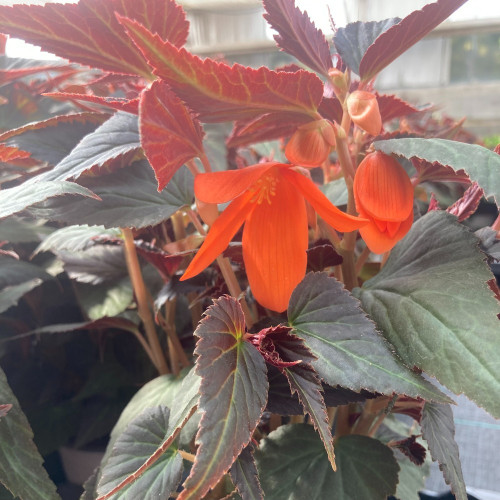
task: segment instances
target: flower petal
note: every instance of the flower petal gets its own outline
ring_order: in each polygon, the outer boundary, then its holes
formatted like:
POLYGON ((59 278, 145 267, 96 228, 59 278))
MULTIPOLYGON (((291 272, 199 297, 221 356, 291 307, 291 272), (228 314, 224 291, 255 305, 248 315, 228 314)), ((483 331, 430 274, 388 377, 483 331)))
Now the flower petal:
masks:
POLYGON ((292 291, 305 275, 307 260, 308 232, 305 202, 301 194, 296 190, 295 186, 289 183, 279 175, 280 179, 276 186, 275 194, 271 198, 271 203, 264 201, 256 207, 247 220, 243 233, 243 255, 248 278, 252 292, 258 302, 265 307, 278 312, 284 311, 287 307, 292 291))
POLYGON ((207 173, 197 175, 195 179, 195 193, 197 198, 203 202, 208 203, 225 203, 234 199, 252 186, 268 169, 277 165, 277 162, 269 162, 246 167, 242 169, 207 173))
POLYGON ((310 179, 289 168, 285 170, 283 167, 282 172, 284 177, 296 187, 313 207, 317 213, 321 216, 323 220, 338 231, 347 232, 355 230, 361 227, 368 222, 368 219, 361 218, 346 214, 333 205, 328 199, 310 179))
POLYGON ((360 234, 371 252, 378 254, 384 253, 392 249, 398 241, 404 237, 410 229, 413 222, 413 211, 405 221, 394 223, 382 221, 382 225, 377 223, 381 221, 371 220, 370 223, 364 226, 360 230, 360 234), (385 226, 383 231, 380 230, 379 226, 385 226), (394 233, 395 228, 395 224, 399 225, 397 229, 394 233))
POLYGON ((224 210, 211 227, 201 247, 189 265, 180 279, 182 281, 193 277, 198 274, 211 264, 224 250, 250 213, 254 206, 249 202, 252 197, 252 193, 248 192, 237 198, 224 210))
POLYGON ((413 187, 407 173, 397 160, 390 156, 378 151, 366 156, 357 169, 353 186, 356 205, 358 212, 366 213, 376 219, 390 221, 405 221, 413 210, 413 187))

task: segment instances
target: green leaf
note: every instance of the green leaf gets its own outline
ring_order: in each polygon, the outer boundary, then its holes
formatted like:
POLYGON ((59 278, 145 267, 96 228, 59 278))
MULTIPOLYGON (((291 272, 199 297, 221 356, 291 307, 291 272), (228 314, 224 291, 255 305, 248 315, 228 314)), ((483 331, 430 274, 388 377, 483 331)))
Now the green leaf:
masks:
POLYGON ((82 283, 75 283, 75 287, 80 304, 88 316, 90 320, 97 320, 104 317, 113 317, 123 312, 133 302, 133 290, 128 277, 121 280, 96 286, 82 283))
POLYGON ((493 277, 477 245, 478 240, 467 228, 457 223, 455 217, 445 212, 433 211, 418 220, 407 235, 392 251, 386 264, 380 273, 355 291, 362 301, 363 306, 407 365, 419 367, 458 395, 463 393, 496 417, 500 417, 500 400, 497 396, 500 388, 500 373, 497 362, 500 358, 499 325, 498 320, 499 304, 486 284, 493 277))
POLYGON ((424 465, 420 466, 414 464, 406 457, 400 453, 396 455, 397 462, 400 468, 397 488, 395 496, 398 500, 420 500, 419 491, 423 490, 425 486, 425 479, 429 473, 429 469, 428 464, 424 463, 424 465))
POLYGON ((358 392, 363 389, 390 395, 394 392, 420 398, 441 401, 448 401, 447 397, 431 384, 415 373, 408 369, 396 359, 383 337, 376 331, 373 322, 369 320, 361 309, 359 302, 344 289, 342 284, 323 273, 309 273, 296 288, 292 294, 288 309, 289 322, 298 336, 304 339, 307 346, 317 358, 312 364, 319 376, 327 383, 333 386, 338 385, 358 392))
POLYGON ((47 181, 41 182, 25 183, 15 187, 4 189, 0 191, 0 219, 19 212, 35 204, 46 200, 50 198, 67 194, 78 194, 90 198, 94 198, 94 202, 99 198, 88 189, 72 182, 61 181, 55 182, 47 181))
POLYGON ((40 176, 41 180, 60 180, 75 179, 93 167, 101 167, 111 160, 137 150, 141 148, 137 116, 120 110, 100 126, 93 132, 85 136, 76 146, 69 155, 64 158, 50 171, 40 176))
POLYGON ((347 205, 348 198, 347 187, 344 179, 342 178, 337 180, 329 182, 321 186, 320 185, 320 189, 330 201, 330 202, 336 206, 347 205))
POLYGON ((336 456, 338 471, 333 473, 321 441, 310 425, 302 424, 281 426, 261 442, 260 448, 256 453, 257 465, 260 472, 260 477, 266 500, 322 500, 326 499, 345 500, 359 499, 386 500, 387 496, 395 493, 399 468, 391 450, 379 441, 365 436, 351 435, 340 437, 336 444, 336 456))
POLYGON ((255 347, 244 340, 245 320, 240 304, 233 298, 226 295, 215 301, 206 312, 206 316, 197 327, 195 334, 200 338, 195 351, 198 357, 195 371, 202 377, 199 408, 203 414, 196 440, 198 447, 194 464, 178 500, 199 499, 215 485, 231 466, 244 447, 248 444, 259 421, 267 400, 268 385, 264 360, 255 347))
POLYGON ((0 241, 8 241, 11 243, 25 243, 38 242, 45 236, 52 232, 52 228, 38 224, 28 220, 24 220, 16 216, 12 216, 0 221, 0 241))
POLYGON ((453 415, 450 405, 426 403, 423 409, 423 414, 421 424, 423 438, 427 441, 432 458, 438 461, 446 481, 450 486, 457 500, 466 500, 468 498, 464 481, 459 456, 459 450, 454 438, 455 430, 453 415))
POLYGON ((19 299, 20 299, 27 293, 41 284, 42 280, 39 278, 35 278, 20 284, 6 287, 2 290, 0 290, 0 313, 2 313, 18 303, 19 299))
MULTIPOLYGON (((148 408, 129 424, 127 428, 114 443, 113 451, 103 470, 101 479, 98 486, 98 494, 106 498, 108 494, 131 476, 135 477, 137 473, 157 451, 160 446, 172 431, 170 423, 170 410, 162 405, 152 408, 148 408)), ((182 457, 174 446, 170 446, 167 450, 136 479, 131 481, 112 496, 113 499, 134 500, 140 498, 144 500, 167 500, 171 493, 175 491, 182 477, 183 467, 182 457)))
POLYGON ((107 229, 102 226, 72 225, 73 226, 64 227, 53 232, 43 240, 34 252, 35 255, 41 252, 52 251, 61 251, 76 252, 87 249, 95 244, 95 240, 104 237, 116 238, 121 236, 121 231, 118 229, 107 229))
POLYGON ((9 256, 0 254, 0 289, 10 286, 20 285, 32 280, 37 279, 45 281, 53 278, 42 269, 34 264, 25 261, 19 260, 9 256))
POLYGON ((124 227, 130 227, 141 228, 157 224, 167 219, 180 208, 186 205, 190 205, 194 196, 193 177, 187 168, 181 168, 163 191, 159 194, 156 188, 157 184, 152 169, 147 162, 137 162, 129 166, 122 168, 108 175, 90 178, 81 179, 81 184, 95 189, 102 201, 92 200, 75 201, 61 200, 53 200, 43 206, 32 210, 35 216, 75 224, 102 225, 107 228, 124 227))
POLYGON ((403 138, 375 142, 373 147, 387 154, 393 154, 407 158, 417 158, 451 167, 455 171, 464 170, 471 180, 477 182, 484 191, 485 197, 493 196, 497 204, 500 205, 500 155, 481 146, 474 144, 469 144, 443 139, 403 138))
POLYGON ((31 500, 35 499, 46 500, 60 500, 55 487, 42 465, 43 461, 33 441, 33 434, 29 424, 7 382, 4 372, 0 368, 0 401, 4 404, 12 404, 13 406, 6 416, 0 418, 0 482, 17 497, 23 500, 31 500))

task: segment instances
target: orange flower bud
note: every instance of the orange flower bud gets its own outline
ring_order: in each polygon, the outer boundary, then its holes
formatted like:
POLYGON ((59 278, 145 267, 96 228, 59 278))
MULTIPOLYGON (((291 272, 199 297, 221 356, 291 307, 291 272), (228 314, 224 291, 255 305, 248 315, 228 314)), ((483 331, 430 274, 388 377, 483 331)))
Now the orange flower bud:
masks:
POLYGON ((411 227, 413 220, 413 187, 408 175, 402 166, 392 157, 378 151, 367 155, 357 168, 353 185, 356 208, 362 218, 370 219, 370 223, 360 228, 360 233, 366 244, 371 251, 378 254, 387 252, 400 240, 404 237, 411 227))
POLYGON ((382 121, 377 100, 374 94, 364 91, 356 90, 347 97, 347 110, 353 122, 362 129, 372 135, 376 135, 380 133, 382 126, 382 121))
POLYGON ((321 119, 299 126, 290 139, 285 149, 285 154, 288 160, 293 164, 311 167, 319 166, 327 159, 332 147, 335 147, 335 138, 334 127, 332 123, 325 119, 321 119))

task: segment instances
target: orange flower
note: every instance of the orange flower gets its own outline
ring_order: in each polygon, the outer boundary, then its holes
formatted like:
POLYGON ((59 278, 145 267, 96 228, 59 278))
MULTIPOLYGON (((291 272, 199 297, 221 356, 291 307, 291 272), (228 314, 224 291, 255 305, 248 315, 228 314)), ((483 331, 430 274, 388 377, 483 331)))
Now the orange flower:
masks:
POLYGON ((354 196, 357 210, 361 217, 369 219, 370 223, 360 228, 360 233, 366 244, 372 252, 380 254, 388 251, 400 240, 404 237, 411 227, 413 220, 413 186, 404 168, 392 157, 378 151, 367 155, 358 167, 354 179, 354 196))
POLYGON ((364 91, 356 90, 349 95, 347 99, 347 106, 348 112, 353 122, 362 129, 372 135, 376 135, 380 133, 382 126, 382 122, 377 99, 374 94, 364 91))
POLYGON ((223 203, 233 200, 213 224, 200 249, 186 270, 181 280, 188 279, 196 275, 212 263, 217 256, 222 253, 240 227, 245 224, 242 241, 244 259, 248 280, 254 296, 265 307, 280 312, 286 309, 291 293, 304 276, 307 262, 308 230, 306 200, 325 221, 339 231, 353 231, 367 221, 344 213, 333 205, 310 179, 296 171, 291 165, 269 162, 237 170, 200 174, 195 178, 195 191, 197 198, 207 203, 223 203))
POLYGON ((290 162, 294 164, 312 167, 320 166, 328 157, 331 150, 335 145, 335 135, 333 126, 331 122, 325 119, 313 121, 300 126, 291 137, 285 149, 285 155, 290 162))

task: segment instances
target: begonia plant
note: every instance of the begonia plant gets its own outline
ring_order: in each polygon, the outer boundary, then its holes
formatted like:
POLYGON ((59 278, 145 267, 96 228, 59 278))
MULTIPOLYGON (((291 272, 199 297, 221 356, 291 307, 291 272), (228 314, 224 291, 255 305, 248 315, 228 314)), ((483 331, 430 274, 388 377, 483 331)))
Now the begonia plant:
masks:
MULTIPOLYGON (((47 335, 128 333, 157 375, 134 395, 113 427, 104 457, 85 485, 83 500, 132 499, 384 499, 417 500, 431 459, 437 461, 457 500, 467 499, 454 433, 453 396, 463 394, 500 419, 500 367, 499 289, 489 265, 498 259, 500 180, 500 155, 482 146, 463 126, 428 106, 419 106, 377 91, 377 74, 456 11, 467 0, 438 0, 404 17, 335 27, 331 40, 290 0, 262 0, 277 46, 296 62, 282 68, 252 68, 194 54, 185 47, 190 27, 183 8, 172 0, 81 0, 75 4, 0 6, 0 33, 26 40, 63 59, 46 64, 2 58, 0 89, 0 245, 2 334, 3 351, 16 344, 26 360, 47 335), (72 281, 82 321, 68 322, 61 310, 59 320, 39 314, 33 294, 55 279, 72 281), (483 205, 494 212, 487 226, 473 233, 466 222, 483 205), (41 240, 32 255, 19 247, 15 233, 29 230, 41 240), (14 316, 24 304, 34 320, 14 316), (43 269, 32 256, 52 255, 43 269)), ((31 428, 5 376, 0 372, 0 480, 5 498, 59 499, 34 443, 31 428)))

